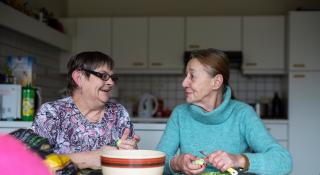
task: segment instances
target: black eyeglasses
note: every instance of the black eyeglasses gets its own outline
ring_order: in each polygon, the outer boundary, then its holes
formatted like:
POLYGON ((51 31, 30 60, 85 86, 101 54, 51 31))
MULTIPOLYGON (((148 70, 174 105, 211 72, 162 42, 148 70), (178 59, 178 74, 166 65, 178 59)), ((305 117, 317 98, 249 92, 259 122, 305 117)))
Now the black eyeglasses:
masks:
POLYGON ((94 71, 87 69, 80 69, 86 72, 94 75, 100 78, 101 80, 106 81, 108 81, 111 77, 112 81, 116 82, 118 79, 119 79, 117 75, 115 74, 109 75, 111 74, 104 72, 106 73, 102 73, 94 71))

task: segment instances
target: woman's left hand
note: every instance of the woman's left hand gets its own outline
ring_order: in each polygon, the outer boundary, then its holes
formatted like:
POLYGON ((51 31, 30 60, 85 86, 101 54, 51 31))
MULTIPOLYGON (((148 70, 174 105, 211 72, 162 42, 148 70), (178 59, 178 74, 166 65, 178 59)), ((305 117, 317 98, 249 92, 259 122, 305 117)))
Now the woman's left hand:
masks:
POLYGON ((137 145, 140 140, 140 137, 136 135, 134 135, 132 139, 129 138, 130 130, 131 129, 126 128, 120 140, 118 141, 117 146, 120 149, 138 149, 138 146, 137 145))
POLYGON ((244 157, 241 155, 232 154, 222 151, 217 151, 208 155, 205 160, 213 166, 223 172, 232 167, 243 167, 244 165, 244 157))

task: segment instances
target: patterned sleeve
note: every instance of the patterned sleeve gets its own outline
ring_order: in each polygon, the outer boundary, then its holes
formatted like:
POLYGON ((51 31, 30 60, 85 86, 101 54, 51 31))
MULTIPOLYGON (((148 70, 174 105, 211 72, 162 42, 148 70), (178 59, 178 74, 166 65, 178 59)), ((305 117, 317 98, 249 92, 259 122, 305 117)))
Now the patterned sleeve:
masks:
POLYGON ((52 104, 53 103, 44 103, 40 108, 37 113, 34 121, 32 125, 32 129, 39 135, 48 139, 50 143, 54 145, 56 142, 56 138, 59 126, 60 125, 58 111, 52 104))
POLYGON ((134 133, 134 130, 133 125, 131 121, 128 113, 124 106, 123 106, 120 104, 118 104, 118 111, 119 109, 118 118, 118 127, 120 128, 119 133, 120 131, 119 136, 121 137, 125 129, 125 128, 129 128, 131 132, 130 133, 130 137, 133 137, 134 133))

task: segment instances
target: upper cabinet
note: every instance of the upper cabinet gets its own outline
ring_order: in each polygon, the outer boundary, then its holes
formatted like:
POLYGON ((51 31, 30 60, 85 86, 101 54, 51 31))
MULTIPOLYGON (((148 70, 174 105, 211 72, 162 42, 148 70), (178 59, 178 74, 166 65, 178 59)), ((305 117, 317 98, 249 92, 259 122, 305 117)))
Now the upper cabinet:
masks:
POLYGON ((111 18, 66 18, 61 20, 67 33, 72 39, 72 50, 68 52, 63 52, 60 58, 61 72, 65 74, 67 70, 66 65, 70 57, 75 54, 80 52, 87 51, 99 51, 111 55, 111 18))
POLYGON ((225 17, 187 17, 186 32, 186 49, 189 50, 199 49, 214 48, 226 51, 241 51, 241 17, 231 16, 225 17))
MULTIPOLYGON (((150 73, 181 74, 183 70, 183 52, 197 49, 216 48, 225 51, 243 51, 243 72, 247 74, 281 74, 285 73, 285 16, 279 16, 207 16, 205 17, 124 17, 102 18, 70 18, 62 20, 66 31, 72 40, 72 51, 63 53, 61 57, 61 62, 62 72, 66 72, 66 64, 70 55, 83 51, 97 50, 111 55, 115 62, 115 71, 118 73, 150 73)), ((290 35, 295 35, 295 37, 291 37, 290 54, 294 52, 300 52, 294 55, 297 61, 291 64, 301 66, 300 54, 318 56, 314 51, 319 51, 320 39, 316 32, 320 29, 317 19, 306 16, 307 20, 300 17, 297 18, 295 14, 291 14, 290 21, 292 26, 297 25, 299 27, 291 27, 290 35), (310 46, 296 47, 295 43, 303 43, 301 42, 309 43, 310 46), (297 37, 294 33, 304 33, 304 37, 297 37), (307 29, 305 25, 311 25, 307 29)), ((306 67, 309 63, 307 60, 303 65, 306 67)), ((309 62, 311 66, 317 66, 313 62, 309 62)))
POLYGON ((171 71, 179 73, 182 73, 183 67, 183 59, 182 59, 184 51, 184 18, 182 17, 150 17, 149 20, 149 38, 148 36, 149 46, 148 67, 157 71, 162 70, 167 71, 171 71))
POLYGON ((295 11, 289 13, 289 68, 291 71, 300 70, 320 70, 320 33, 320 11, 295 11))
POLYGON ((136 69, 147 68, 147 17, 117 17, 113 18, 113 22, 112 29, 113 33, 112 38, 112 54, 115 61, 115 69, 121 71, 128 69, 136 69))
POLYGON ((115 69, 117 73, 182 73, 183 64, 182 57, 184 50, 184 17, 139 17, 133 18, 117 17, 113 19, 113 36, 112 53, 116 64, 115 69))
POLYGON ((77 52, 88 51, 99 51, 110 55, 111 53, 111 19, 109 18, 79 18, 77 19, 76 30, 77 35, 76 40, 76 48, 77 52))
POLYGON ((243 66, 242 64, 243 73, 248 74, 285 74, 285 16, 244 16, 243 19, 243 66))

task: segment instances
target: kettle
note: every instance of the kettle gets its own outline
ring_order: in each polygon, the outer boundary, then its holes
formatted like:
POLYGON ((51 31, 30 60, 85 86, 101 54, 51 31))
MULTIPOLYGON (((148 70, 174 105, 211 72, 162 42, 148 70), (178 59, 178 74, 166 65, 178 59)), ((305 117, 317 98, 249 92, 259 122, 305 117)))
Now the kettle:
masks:
POLYGON ((146 93, 142 95, 139 102, 138 111, 138 116, 141 117, 151 117, 157 112, 158 106, 158 101, 156 97, 148 93, 146 93))

